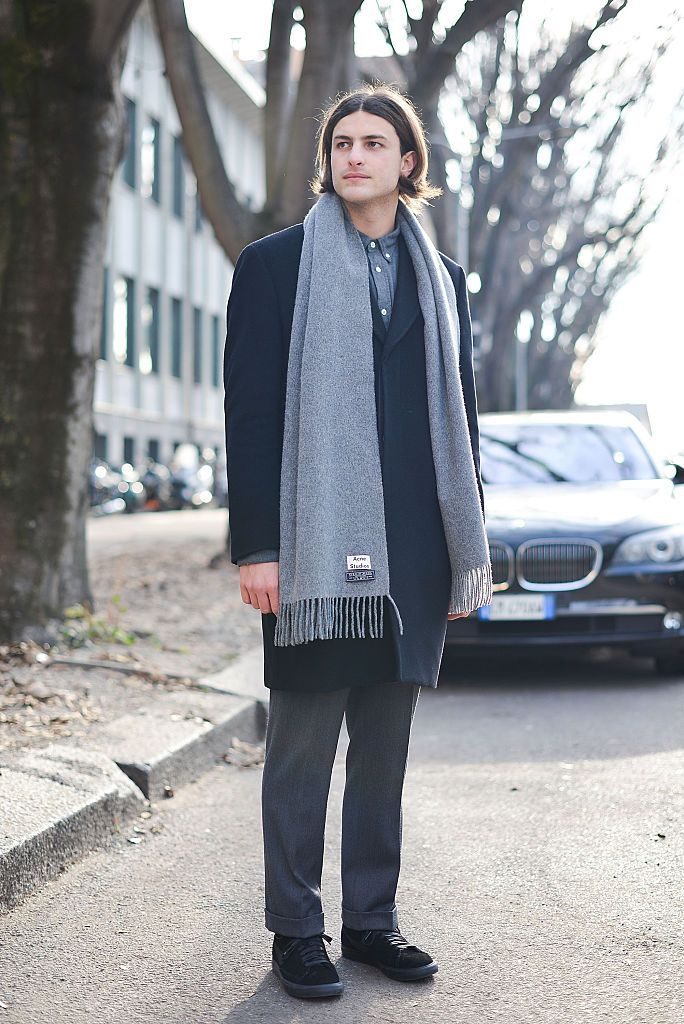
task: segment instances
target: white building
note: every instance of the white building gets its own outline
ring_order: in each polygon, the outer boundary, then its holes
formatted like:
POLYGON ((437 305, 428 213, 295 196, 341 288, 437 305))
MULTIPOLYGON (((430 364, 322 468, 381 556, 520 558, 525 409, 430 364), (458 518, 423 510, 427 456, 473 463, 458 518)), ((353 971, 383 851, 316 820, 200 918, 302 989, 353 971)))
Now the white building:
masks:
MULTIPOLYGON (((182 150, 180 124, 164 70, 162 53, 147 5, 133 23, 122 85, 128 116, 128 148, 114 179, 105 270, 105 293, 95 395, 95 453, 114 464, 137 462, 148 454, 167 462, 177 444, 188 441, 218 449, 224 444, 222 363, 225 334, 225 310, 232 268, 201 211, 194 177, 182 150)), ((197 52, 212 119, 229 177, 254 209, 263 206, 265 188, 262 146, 262 109, 266 98, 261 87, 236 63, 219 64, 198 41, 197 52)))

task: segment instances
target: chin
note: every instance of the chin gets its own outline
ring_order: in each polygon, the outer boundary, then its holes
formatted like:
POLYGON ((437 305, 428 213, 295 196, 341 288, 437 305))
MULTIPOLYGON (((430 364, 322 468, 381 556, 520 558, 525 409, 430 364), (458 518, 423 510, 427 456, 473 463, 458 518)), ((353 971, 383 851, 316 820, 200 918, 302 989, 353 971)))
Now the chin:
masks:
POLYGON ((364 202, 375 197, 374 191, 368 188, 366 184, 362 185, 350 185, 344 182, 341 187, 335 189, 340 198, 348 202, 364 202))

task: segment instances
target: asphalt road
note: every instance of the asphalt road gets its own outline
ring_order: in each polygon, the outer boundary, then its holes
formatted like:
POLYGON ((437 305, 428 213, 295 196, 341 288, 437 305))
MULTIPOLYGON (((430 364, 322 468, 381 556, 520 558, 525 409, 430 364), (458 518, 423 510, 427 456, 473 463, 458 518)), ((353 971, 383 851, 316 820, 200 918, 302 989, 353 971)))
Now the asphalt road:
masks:
MULTIPOLYGON (((658 681, 642 666, 627 663, 591 664, 581 660, 561 666, 452 665, 436 691, 423 690, 417 710, 405 794, 404 855, 398 900, 402 930, 437 956, 441 970, 435 978, 413 986, 392 982, 370 968, 339 960, 346 991, 340 1000, 307 1004, 287 998, 269 971, 270 939, 262 924, 259 771, 222 765, 157 808, 151 822, 163 826, 159 834, 146 833, 140 846, 128 844, 129 827, 108 850, 92 854, 0 922, 0 1019, 19 1024, 183 1024, 400 1021, 437 1022, 596 1022, 673 1024, 682 1017, 682 851, 684 681, 658 681)), ((334 960, 339 959, 339 826, 345 740, 342 736, 331 797, 323 891, 334 960)))
MULTIPOLYGON (((0 1024, 226 1024, 311 1022, 453 1024, 538 1022, 584 1024, 678 1024, 682 1017, 683 921, 684 680, 658 680, 647 662, 594 658, 470 661, 451 655, 437 690, 422 690, 415 721, 404 802, 404 853, 398 900, 402 931, 436 956, 441 969, 434 979, 411 985, 392 982, 373 969, 339 959, 339 830, 346 736, 341 739, 332 787, 323 889, 332 954, 347 988, 340 1000, 305 1003, 286 996, 270 972, 270 935, 263 929, 261 840, 259 806, 260 769, 221 765, 156 808, 139 845, 129 844, 130 826, 105 850, 91 855, 0 921, 0 1024)), ((184 528, 180 520, 155 518, 155 530, 184 528)), ((187 517, 187 529, 204 529, 206 512, 187 517)))

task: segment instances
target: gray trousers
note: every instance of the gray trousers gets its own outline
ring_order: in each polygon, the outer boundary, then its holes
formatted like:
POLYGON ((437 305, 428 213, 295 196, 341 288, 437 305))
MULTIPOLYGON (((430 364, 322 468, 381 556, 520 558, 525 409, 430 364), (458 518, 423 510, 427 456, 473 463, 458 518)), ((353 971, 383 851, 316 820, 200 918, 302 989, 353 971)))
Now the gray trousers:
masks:
POLYGON ((322 693, 271 690, 262 787, 262 813, 265 871, 265 928, 284 935, 303 937, 321 933, 325 929, 320 887, 323 859, 325 821, 332 769, 343 717, 349 734, 342 820, 341 867, 343 924, 355 929, 398 929, 398 918, 395 897, 399 874, 402 834, 402 794, 412 722, 421 686, 398 682, 359 686, 322 693))

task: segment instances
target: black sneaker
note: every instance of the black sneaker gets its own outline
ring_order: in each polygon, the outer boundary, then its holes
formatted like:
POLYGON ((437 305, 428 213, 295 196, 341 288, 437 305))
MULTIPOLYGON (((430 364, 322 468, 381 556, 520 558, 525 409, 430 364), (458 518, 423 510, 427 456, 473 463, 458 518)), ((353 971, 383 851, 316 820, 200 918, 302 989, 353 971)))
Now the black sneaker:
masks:
POLYGON ((329 943, 333 940, 327 934, 321 934, 304 938, 275 935, 273 942, 272 969, 289 994, 301 998, 317 998, 340 995, 344 989, 336 969, 329 959, 323 940, 329 943))
POLYGON ((342 953, 344 957, 376 967, 389 977, 396 980, 409 981, 421 979, 437 973, 438 967, 429 954, 412 945, 396 930, 359 930, 351 929, 343 925, 341 933, 342 953))

